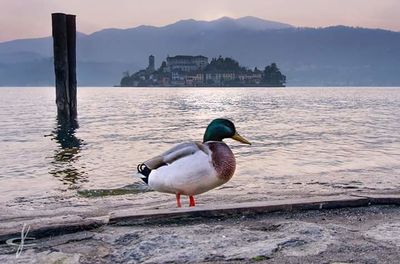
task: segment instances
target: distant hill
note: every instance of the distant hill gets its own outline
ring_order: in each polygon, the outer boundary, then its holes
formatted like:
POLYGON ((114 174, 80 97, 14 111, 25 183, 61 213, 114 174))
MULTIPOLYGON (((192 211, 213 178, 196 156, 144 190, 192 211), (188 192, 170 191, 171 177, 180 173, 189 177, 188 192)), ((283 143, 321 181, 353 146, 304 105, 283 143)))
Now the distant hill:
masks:
MULTIPOLYGON (((231 56, 247 67, 260 67, 276 62, 287 77, 287 86, 400 86, 400 32, 375 29, 356 28, 341 26, 322 28, 297 28, 287 24, 264 20, 253 17, 245 17, 237 19, 225 17, 212 21, 183 20, 163 27, 143 26, 126 29, 105 29, 89 35, 77 34, 78 81, 80 85, 106 86, 118 83, 124 71, 132 72, 147 66, 148 55, 154 54, 157 68, 166 56, 181 54, 196 55, 200 54, 210 57, 231 56)), ((18 40, 0 43, 0 85, 53 85, 52 50, 52 39, 45 38, 18 40)))

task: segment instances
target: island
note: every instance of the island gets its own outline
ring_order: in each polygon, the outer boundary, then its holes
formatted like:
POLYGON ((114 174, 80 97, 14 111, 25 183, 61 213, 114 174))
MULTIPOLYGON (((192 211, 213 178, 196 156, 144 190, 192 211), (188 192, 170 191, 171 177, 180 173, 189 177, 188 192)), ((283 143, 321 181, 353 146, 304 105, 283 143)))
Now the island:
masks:
POLYGON ((149 59, 148 67, 132 74, 125 72, 120 82, 120 87, 285 87, 286 81, 286 76, 281 73, 276 63, 266 66, 264 70, 259 70, 256 66, 253 70, 240 66, 238 62, 232 58, 219 56, 218 58, 212 58, 209 62, 207 57, 201 55, 195 56, 183 55, 179 55, 171 57, 169 56, 163 61, 158 69, 155 69, 155 57, 150 54, 149 59))

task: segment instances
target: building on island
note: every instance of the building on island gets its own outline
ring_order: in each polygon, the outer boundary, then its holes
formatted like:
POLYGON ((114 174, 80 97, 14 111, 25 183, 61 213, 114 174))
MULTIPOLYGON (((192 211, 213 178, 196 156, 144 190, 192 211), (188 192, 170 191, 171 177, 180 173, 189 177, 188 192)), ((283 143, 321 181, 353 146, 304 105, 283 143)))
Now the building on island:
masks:
POLYGON ((208 64, 208 58, 204 56, 194 56, 180 55, 176 55, 178 56, 170 57, 168 55, 166 64, 169 72, 177 71, 188 72, 200 70, 203 70, 208 64))
POLYGON ((200 55, 196 56, 180 55, 170 57, 169 55, 157 70, 155 67, 155 57, 150 54, 149 59, 148 66, 145 70, 141 70, 131 75, 125 75, 121 81, 121 86, 138 86, 142 87, 151 86, 176 86, 184 87, 189 86, 193 87, 198 86, 276 86, 281 87, 285 86, 286 76, 281 73, 274 62, 263 71, 256 68, 253 70, 240 66, 238 62, 231 58, 221 58, 223 57, 213 58, 209 64, 207 57, 200 55))
POLYGON ((188 86, 204 86, 205 82, 204 81, 204 76, 205 76, 203 72, 201 71, 195 71, 187 74, 185 78, 185 84, 188 86))
POLYGON ((155 70, 155 57, 152 55, 150 55, 149 58, 149 62, 148 66, 146 70, 150 73, 153 73, 155 70))

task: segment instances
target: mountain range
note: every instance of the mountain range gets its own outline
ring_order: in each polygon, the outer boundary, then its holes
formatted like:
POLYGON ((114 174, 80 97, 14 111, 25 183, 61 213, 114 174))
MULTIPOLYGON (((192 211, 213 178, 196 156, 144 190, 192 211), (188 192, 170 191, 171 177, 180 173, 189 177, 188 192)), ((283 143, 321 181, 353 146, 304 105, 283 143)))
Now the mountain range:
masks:
MULTIPOLYGON (((107 86, 118 84, 124 71, 133 72, 146 67, 150 53, 156 57, 156 67, 167 57, 181 54, 190 55, 204 55, 210 57, 231 57, 239 61, 242 66, 263 68, 275 61, 281 70, 287 77, 287 86, 400 86, 400 32, 377 29, 356 28, 343 26, 335 26, 323 28, 300 28, 288 24, 265 20, 254 17, 232 18, 224 17, 213 21, 182 20, 172 24, 160 27, 146 26, 124 29, 105 29, 89 35, 77 33, 77 70, 78 84, 82 86, 107 86)), ((52 37, 16 40, 0 43, 0 86, 46 86, 54 84, 54 73, 52 57, 52 37)))

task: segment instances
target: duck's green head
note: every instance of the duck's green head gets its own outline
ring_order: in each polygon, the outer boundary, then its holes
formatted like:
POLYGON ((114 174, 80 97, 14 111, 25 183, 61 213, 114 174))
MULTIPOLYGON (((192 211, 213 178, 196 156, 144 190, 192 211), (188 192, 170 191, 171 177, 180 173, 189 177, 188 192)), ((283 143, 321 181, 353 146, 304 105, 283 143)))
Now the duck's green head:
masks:
POLYGON ((241 136, 240 136, 236 130, 235 125, 230 120, 221 118, 217 118, 219 119, 214 119, 208 126, 206 130, 203 138, 203 142, 212 141, 221 141, 226 138, 231 138, 238 141, 242 143, 251 145, 251 143, 247 140, 241 136))

